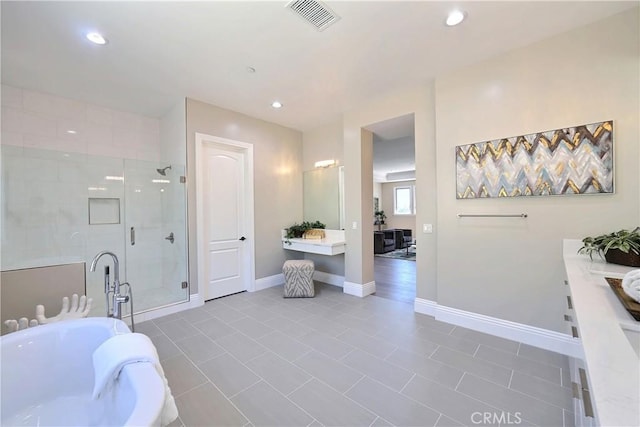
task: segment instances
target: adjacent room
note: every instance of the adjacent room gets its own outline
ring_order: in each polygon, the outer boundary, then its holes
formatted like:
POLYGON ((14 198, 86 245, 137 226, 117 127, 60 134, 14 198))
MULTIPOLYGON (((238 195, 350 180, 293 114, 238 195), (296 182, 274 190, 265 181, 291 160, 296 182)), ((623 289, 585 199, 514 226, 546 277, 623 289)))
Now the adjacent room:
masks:
POLYGON ((0 287, 1 425, 98 426, 435 426, 526 425, 549 427, 640 426, 640 2, 636 1, 293 1, 1 2, 0 287))

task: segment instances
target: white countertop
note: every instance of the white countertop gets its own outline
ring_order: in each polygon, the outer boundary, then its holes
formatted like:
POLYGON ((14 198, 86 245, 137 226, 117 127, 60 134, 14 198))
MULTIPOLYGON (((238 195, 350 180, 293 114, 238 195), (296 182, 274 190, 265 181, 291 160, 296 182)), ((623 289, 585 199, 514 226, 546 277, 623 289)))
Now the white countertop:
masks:
POLYGON ((311 239, 295 238, 287 239, 284 237, 285 231, 283 230, 282 240, 284 249, 326 255, 335 255, 346 252, 345 251, 346 242, 344 230, 330 230, 325 230, 325 238, 321 239, 311 239))
POLYGON ((606 281, 605 277, 621 278, 634 268, 607 263, 595 256, 592 261, 587 255, 578 255, 577 251, 582 245, 580 240, 571 240, 565 239, 563 245, 563 258, 571 292, 573 305, 584 353, 584 359, 587 369, 592 399, 601 426, 640 426, 640 359, 623 331, 622 326, 629 330, 640 331, 640 322, 636 321, 624 308, 606 281))

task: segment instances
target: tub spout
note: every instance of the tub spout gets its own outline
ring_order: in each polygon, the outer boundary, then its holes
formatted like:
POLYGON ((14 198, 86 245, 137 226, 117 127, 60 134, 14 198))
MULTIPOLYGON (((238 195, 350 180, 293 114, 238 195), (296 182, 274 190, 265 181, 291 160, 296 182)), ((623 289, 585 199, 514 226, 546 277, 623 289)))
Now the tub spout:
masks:
POLYGON ((107 308, 107 315, 120 319, 121 319, 121 313, 120 304, 128 302, 128 296, 122 296, 120 293, 119 268, 119 262, 117 256, 113 252, 103 251, 97 254, 93 259, 90 266, 90 271, 94 272, 96 268, 98 260, 105 255, 111 256, 114 266, 114 279, 113 286, 109 289, 104 290, 107 292, 113 291, 113 309, 112 313, 109 313, 109 308, 107 308))

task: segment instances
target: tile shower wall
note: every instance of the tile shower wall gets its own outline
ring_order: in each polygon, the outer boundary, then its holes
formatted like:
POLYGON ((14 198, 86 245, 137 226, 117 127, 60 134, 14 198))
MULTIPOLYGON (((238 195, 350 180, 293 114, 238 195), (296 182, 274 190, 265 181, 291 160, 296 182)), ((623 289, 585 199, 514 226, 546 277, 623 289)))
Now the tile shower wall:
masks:
POLYGON ((2 85, 2 144, 94 155, 154 161, 160 161, 160 124, 158 119, 131 113, 114 110, 87 103, 38 92, 2 85))
MULTIPOLYGON (((160 120, 51 95, 2 85, 2 270, 84 261, 88 262, 101 250, 112 250, 121 260, 121 275, 135 284, 136 296, 151 291, 142 302, 139 297, 137 309, 174 302, 175 298, 159 297, 153 288, 177 288, 176 283, 186 279, 186 262, 175 261, 185 258, 184 243, 179 239, 173 247, 182 247, 182 257, 163 247, 155 259, 146 255, 158 248, 148 247, 151 241, 164 242, 166 228, 175 229, 174 234, 181 234, 186 241, 184 215, 173 215, 167 207, 185 206, 184 196, 172 195, 163 198, 158 185, 148 184, 151 179, 162 178, 154 169, 165 166, 160 160, 160 120), (88 200, 92 197, 120 199, 120 224, 88 225, 88 200), (123 240, 123 227, 127 219, 136 220, 137 244, 136 251, 139 256, 134 263, 124 263, 125 249, 131 250, 128 232, 123 240), (105 177, 121 177, 127 174, 127 185, 121 180, 109 180, 105 177), (147 191, 140 192, 135 183, 143 181, 147 191), (125 210, 124 200, 129 199, 130 211, 125 210), (168 225, 160 217, 167 212, 168 225)), ((104 300, 102 296, 102 264, 96 273, 87 273, 87 294, 94 294, 95 314, 104 313, 104 300)), ((170 186, 180 185, 177 172, 170 186)), ((182 300, 186 295, 185 291, 178 291, 182 300)), ((184 175, 184 166, 175 165, 174 169, 182 169, 184 175)))

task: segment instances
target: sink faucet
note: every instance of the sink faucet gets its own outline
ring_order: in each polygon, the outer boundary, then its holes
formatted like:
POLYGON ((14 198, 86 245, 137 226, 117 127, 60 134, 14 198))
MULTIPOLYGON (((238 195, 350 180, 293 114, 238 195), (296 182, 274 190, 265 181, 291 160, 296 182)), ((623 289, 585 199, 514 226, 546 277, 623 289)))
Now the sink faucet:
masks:
MULTIPOLYGON (((119 267, 119 262, 117 257, 114 253, 107 251, 100 252, 94 257, 90 266, 90 271, 94 273, 98 261, 102 256, 107 255, 111 256, 114 266, 114 281, 112 289, 113 289, 113 312, 106 314, 119 319, 121 319, 121 309, 120 304, 129 302, 129 295, 124 296, 120 294, 119 267)), ((108 293, 111 289, 104 289, 108 293)), ((108 271, 104 273, 108 275, 108 271)), ((106 311, 109 311, 108 306, 106 311)), ((108 276, 106 279, 108 282, 108 276)))

